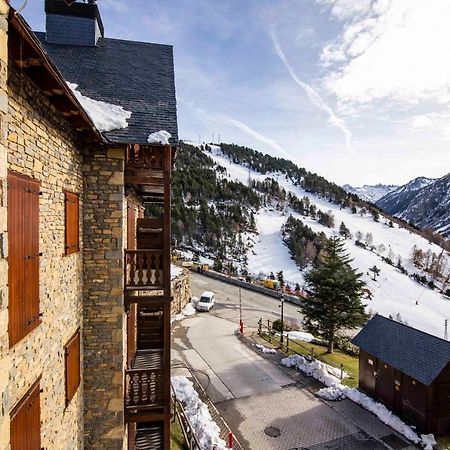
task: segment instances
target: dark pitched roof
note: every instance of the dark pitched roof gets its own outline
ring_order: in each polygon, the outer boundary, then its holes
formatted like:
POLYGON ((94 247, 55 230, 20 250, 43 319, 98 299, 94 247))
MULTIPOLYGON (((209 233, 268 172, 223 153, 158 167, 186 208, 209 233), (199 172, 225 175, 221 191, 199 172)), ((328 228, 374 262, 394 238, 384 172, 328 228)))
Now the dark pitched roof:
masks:
POLYGON ((450 342, 426 333, 382 316, 376 314, 351 341, 357 346, 395 368, 426 385, 430 385, 450 361, 450 342))
POLYGON ((45 42, 45 33, 36 33, 50 57, 55 63, 67 81, 78 84, 78 90, 84 95, 93 99, 121 106, 132 113, 127 128, 102 133, 109 141, 117 143, 146 143, 149 133, 165 130, 172 134, 171 143, 176 145, 178 138, 173 55, 172 46, 106 38, 100 38, 96 47, 91 47, 51 44, 45 42))

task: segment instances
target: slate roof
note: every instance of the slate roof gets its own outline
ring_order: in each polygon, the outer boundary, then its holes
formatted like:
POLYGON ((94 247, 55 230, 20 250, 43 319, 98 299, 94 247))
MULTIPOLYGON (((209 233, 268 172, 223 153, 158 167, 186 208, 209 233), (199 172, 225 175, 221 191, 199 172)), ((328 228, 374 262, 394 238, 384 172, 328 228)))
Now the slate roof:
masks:
POLYGON ((121 106, 132 113, 127 128, 102 133, 109 141, 117 143, 146 143, 149 133, 165 130, 172 134, 170 144, 177 144, 178 138, 173 54, 173 46, 107 38, 100 38, 96 47, 50 44, 45 42, 45 33, 37 32, 36 35, 42 43, 48 54, 67 81, 78 84, 78 90, 84 95, 93 99, 121 106))
POLYGON ((379 315, 375 315, 351 341, 362 349, 402 372, 426 385, 430 385, 450 361, 450 342, 379 315))

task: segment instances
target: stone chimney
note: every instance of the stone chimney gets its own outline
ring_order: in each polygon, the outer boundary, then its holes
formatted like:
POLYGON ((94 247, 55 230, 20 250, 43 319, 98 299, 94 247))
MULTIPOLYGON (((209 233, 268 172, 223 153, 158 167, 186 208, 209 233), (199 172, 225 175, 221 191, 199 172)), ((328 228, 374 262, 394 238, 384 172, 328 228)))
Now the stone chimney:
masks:
POLYGON ((72 2, 68 2, 64 0, 45 0, 46 26, 46 42, 54 44, 74 45, 83 46, 96 46, 99 38, 104 36, 104 30, 100 14, 98 7, 94 1, 89 1, 88 3, 72 2))

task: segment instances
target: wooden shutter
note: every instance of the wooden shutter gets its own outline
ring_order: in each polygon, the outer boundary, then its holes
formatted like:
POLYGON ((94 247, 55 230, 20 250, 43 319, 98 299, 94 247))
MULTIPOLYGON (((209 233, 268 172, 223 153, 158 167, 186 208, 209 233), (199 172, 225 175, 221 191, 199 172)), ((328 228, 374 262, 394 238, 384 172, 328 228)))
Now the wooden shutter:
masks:
POLYGON ((41 450, 40 427, 40 386, 38 380, 31 388, 12 411, 10 416, 11 420, 10 428, 11 434, 10 442, 11 446, 11 450, 41 450))
POLYGON ((131 250, 136 248, 136 221, 135 206, 129 202, 127 209, 127 249, 131 250))
POLYGON ((79 251, 79 196, 76 194, 68 192, 65 192, 65 254, 68 255, 75 253, 79 251))
POLYGON ((13 173, 8 173, 8 259, 9 269, 8 273, 9 291, 9 331, 10 347, 15 344, 38 326, 39 322, 39 200, 39 182, 13 173))
POLYGON ((66 386, 66 405, 69 403, 75 394, 79 386, 81 378, 80 371, 80 331, 78 330, 65 346, 65 364, 66 386))

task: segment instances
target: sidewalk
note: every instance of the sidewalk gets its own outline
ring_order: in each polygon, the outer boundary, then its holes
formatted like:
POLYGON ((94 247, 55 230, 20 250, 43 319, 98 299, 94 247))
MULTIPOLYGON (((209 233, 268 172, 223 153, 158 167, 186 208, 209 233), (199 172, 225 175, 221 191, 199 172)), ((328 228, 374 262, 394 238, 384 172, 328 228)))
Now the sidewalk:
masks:
POLYGON ((243 343, 254 350, 262 357, 270 361, 293 380, 294 384, 272 393, 222 402, 216 405, 231 427, 237 430, 249 441, 249 448, 296 449, 300 448, 312 450, 333 449, 346 449, 357 450, 374 449, 411 450, 419 448, 412 444, 369 412, 347 399, 339 402, 324 401, 313 394, 323 387, 316 379, 302 375, 299 371, 281 366, 280 362, 284 355, 279 352, 275 354, 263 354, 257 351, 254 344, 258 343, 270 347, 267 342, 258 336, 255 331, 240 337, 243 343), (280 435, 276 438, 267 435, 267 431, 280 435))

